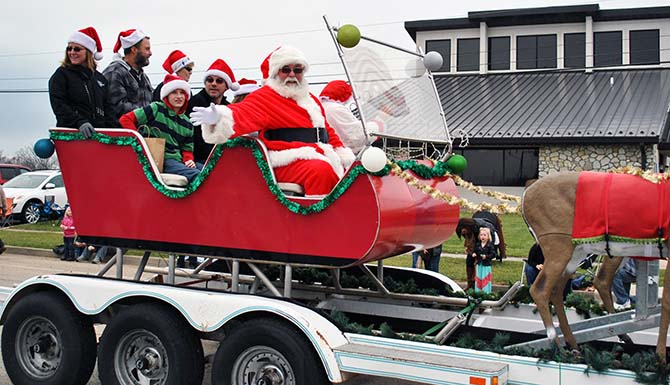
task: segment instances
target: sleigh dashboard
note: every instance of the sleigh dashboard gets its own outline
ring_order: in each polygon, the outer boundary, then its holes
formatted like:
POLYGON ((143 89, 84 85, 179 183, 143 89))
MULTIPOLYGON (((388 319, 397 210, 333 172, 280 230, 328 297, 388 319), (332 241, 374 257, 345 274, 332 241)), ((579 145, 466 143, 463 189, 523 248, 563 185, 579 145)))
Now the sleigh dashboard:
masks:
MULTIPOLYGON (((357 161, 331 193, 322 199, 285 196, 277 186, 263 148, 254 138, 238 138, 214 149, 200 176, 184 188, 175 188, 164 185, 142 137, 130 130, 99 130, 93 139, 85 140, 74 130, 57 128, 51 131, 79 235, 89 243, 144 250, 322 266, 344 266, 373 261, 440 244, 453 233, 459 216, 459 208, 434 199, 409 186, 401 179, 393 175, 377 176, 366 174, 357 161)), ((450 178, 434 178, 423 182, 444 192, 458 194, 450 178)))

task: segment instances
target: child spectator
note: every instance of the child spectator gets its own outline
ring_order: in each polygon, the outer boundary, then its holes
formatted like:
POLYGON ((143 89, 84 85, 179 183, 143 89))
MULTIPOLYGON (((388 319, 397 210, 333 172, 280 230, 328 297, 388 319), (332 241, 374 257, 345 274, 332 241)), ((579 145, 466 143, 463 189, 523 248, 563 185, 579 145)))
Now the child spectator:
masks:
POLYGON ((479 242, 475 243, 474 251, 472 256, 475 258, 477 267, 476 269, 475 292, 491 293, 492 289, 492 281, 491 260, 495 258, 495 249, 492 240, 490 230, 485 227, 481 227, 479 233, 479 242))
POLYGON ((191 181, 197 176, 202 168, 201 164, 196 165, 193 156, 193 127, 189 119, 184 113, 186 111, 188 99, 191 91, 188 83, 176 75, 169 74, 165 76, 161 92, 162 101, 151 103, 147 106, 133 110, 120 117, 119 121, 124 128, 138 130, 138 125, 146 125, 158 129, 158 136, 165 139, 164 173, 183 175, 191 181))
POLYGON ((63 219, 60 226, 63 231, 63 235, 64 247, 65 247, 63 256, 59 259, 66 261, 75 261, 75 251, 74 247, 75 233, 75 228, 73 220, 71 208, 69 206, 65 212, 63 219))

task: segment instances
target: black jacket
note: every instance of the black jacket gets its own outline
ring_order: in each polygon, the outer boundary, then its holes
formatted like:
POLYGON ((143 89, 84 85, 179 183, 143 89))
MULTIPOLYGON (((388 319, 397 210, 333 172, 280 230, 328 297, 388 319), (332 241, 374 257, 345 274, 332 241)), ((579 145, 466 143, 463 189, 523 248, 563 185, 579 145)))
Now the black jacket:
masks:
POLYGON ((495 250, 494 245, 490 241, 486 243, 484 247, 481 246, 481 242, 477 241, 475 244, 474 251, 477 255, 477 263, 481 263, 484 266, 491 266, 491 262, 495 257, 495 250), (485 255, 486 259, 481 258, 485 255))
MULTIPOLYGON (((194 160, 198 163, 205 163, 214 145, 204 142, 202 135, 202 128, 198 125, 194 127, 194 160)), ((211 98, 207 93, 205 89, 202 89, 201 91, 189 99, 188 107, 185 114, 189 117, 194 107, 209 107, 212 102, 213 102, 211 98)), ((221 101, 220 105, 228 105, 229 103, 224 96, 221 101)))
POLYGON ((106 103, 106 94, 108 90, 106 78, 99 72, 89 70, 82 66, 72 66, 70 67, 59 67, 49 80, 49 96, 52 109, 56 117, 58 127, 78 128, 82 124, 89 121, 95 128, 119 127, 119 123, 112 116, 110 108, 106 103))

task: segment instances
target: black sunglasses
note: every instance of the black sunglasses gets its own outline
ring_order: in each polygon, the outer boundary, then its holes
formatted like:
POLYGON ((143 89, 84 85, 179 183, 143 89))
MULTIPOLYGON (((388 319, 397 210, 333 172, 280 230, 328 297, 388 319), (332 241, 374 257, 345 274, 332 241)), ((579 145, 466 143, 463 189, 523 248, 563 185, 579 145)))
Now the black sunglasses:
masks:
POLYGON ((193 67, 184 67, 182 68, 188 71, 188 72, 192 72, 193 71, 193 67))
POLYGON ((224 83, 224 79, 222 78, 218 78, 214 79, 213 77, 208 77, 204 80, 208 83, 212 83, 217 82, 215 83, 220 84, 224 83))
POLYGON ((288 66, 285 66, 281 68, 281 72, 285 74, 290 74, 292 70, 293 72, 293 73, 297 75, 302 73, 304 70, 304 68, 302 67, 294 67, 292 68, 288 66))
POLYGON ((79 52, 83 50, 81 47, 77 47, 69 46, 67 47, 66 48, 66 52, 74 51, 75 52, 79 52))

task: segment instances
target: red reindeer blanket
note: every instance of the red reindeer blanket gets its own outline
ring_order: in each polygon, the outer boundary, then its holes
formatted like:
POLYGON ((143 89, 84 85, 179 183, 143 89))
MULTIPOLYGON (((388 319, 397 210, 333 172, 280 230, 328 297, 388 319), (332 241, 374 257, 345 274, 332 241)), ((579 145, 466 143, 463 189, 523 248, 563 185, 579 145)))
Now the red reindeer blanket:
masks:
POLYGON ((670 183, 666 181, 655 183, 633 175, 608 173, 582 172, 579 177, 576 193, 576 197, 572 237, 575 243, 580 243, 601 240, 605 234, 610 234, 610 240, 618 242, 642 242, 646 243, 657 242, 659 235, 659 228, 663 229, 662 238, 667 239, 670 220, 670 183))

